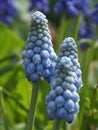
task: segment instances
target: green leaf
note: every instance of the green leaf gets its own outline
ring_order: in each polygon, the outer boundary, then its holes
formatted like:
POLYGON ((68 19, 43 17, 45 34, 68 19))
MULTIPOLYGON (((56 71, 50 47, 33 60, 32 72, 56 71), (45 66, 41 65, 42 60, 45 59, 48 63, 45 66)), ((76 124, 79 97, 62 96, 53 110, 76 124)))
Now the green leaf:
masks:
MULTIPOLYGON (((25 44, 23 40, 17 37, 15 33, 5 25, 4 24, 0 24, 0 49, 1 47, 0 54, 0 63, 2 62, 2 64, 0 64, 0 69, 2 71, 1 74, 5 74, 7 75, 2 75, 0 79, 0 84, 4 86, 5 86, 5 84, 9 78, 11 74, 15 71, 17 67, 16 66, 16 61, 19 60, 17 57, 20 57, 21 52, 22 48, 25 44), (7 74, 6 72, 7 72, 8 72, 7 74)), ((17 72, 19 70, 18 68, 17 72)))
MULTIPOLYGON (((18 48, 23 46, 24 44, 23 40, 17 37, 13 31, 11 30, 6 26, 2 24, 0 24, 0 49, 1 47, 0 54, 0 59, 4 58, 4 57, 9 55, 13 50, 18 49, 18 48)), ((17 50, 18 52, 20 51, 18 50, 17 50)))

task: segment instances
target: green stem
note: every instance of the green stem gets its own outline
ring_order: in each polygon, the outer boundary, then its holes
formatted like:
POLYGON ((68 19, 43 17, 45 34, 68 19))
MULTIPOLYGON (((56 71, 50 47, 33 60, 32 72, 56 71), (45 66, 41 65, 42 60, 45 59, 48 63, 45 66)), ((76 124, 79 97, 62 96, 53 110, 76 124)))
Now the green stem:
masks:
POLYGON ((53 129, 54 130, 60 130, 61 120, 57 118, 54 122, 53 129))
POLYGON ((81 13, 77 18, 76 25, 74 33, 74 38, 77 43, 78 38, 79 28, 82 17, 81 13))
POLYGON ((6 118, 4 105, 3 100, 3 91, 1 86, 0 89, 0 104, 2 113, 1 111, 2 115, 3 113, 4 120, 4 124, 5 130, 10 130, 8 128, 7 119, 6 118))
POLYGON ((34 126, 35 116, 36 109, 37 103, 38 93, 39 87, 39 83, 35 83, 34 85, 33 83, 33 86, 31 98, 30 108, 28 116, 27 126, 26 130, 32 130, 34 126))

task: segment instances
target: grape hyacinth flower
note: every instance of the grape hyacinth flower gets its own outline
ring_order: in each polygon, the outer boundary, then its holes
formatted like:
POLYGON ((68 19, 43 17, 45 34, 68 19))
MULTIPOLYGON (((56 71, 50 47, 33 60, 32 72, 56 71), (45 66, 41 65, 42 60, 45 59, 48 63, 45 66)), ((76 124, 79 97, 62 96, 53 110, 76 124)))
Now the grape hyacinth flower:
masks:
POLYGON ((92 16, 92 21, 97 24, 98 24, 98 2, 95 6, 95 7, 91 14, 92 16))
POLYGON ((29 9, 30 11, 34 9, 40 10, 41 11, 45 13, 48 13, 49 11, 49 1, 47 0, 30 0, 31 4, 31 5, 29 9))
POLYGON ((22 54, 24 70, 25 70, 25 74, 29 81, 30 80, 31 82, 35 82, 39 81, 41 76, 46 80, 47 80, 49 83, 54 74, 55 68, 55 62, 57 57, 54 51, 53 46, 51 39, 50 32, 48 28, 48 20, 47 20, 45 15, 39 11, 35 11, 37 12, 33 13, 32 18, 30 30, 28 34, 28 35, 26 43, 26 47, 22 54))
POLYGON ((55 5, 55 12, 58 14, 64 13, 69 16, 76 16, 81 12, 84 14, 82 15, 87 15, 91 1, 89 0, 58 0, 56 4, 55 5))
MULTIPOLYGON (((95 25, 90 21, 85 20, 81 21, 79 31, 79 40, 84 39, 92 40, 94 36, 95 29, 95 25)), ((88 50, 87 49, 91 46, 89 44, 85 43, 81 43, 80 46, 79 46, 82 51, 88 50)))
POLYGON ((48 116, 50 120, 57 119, 57 118, 66 120, 66 122, 70 123, 73 121, 74 117, 75 114, 79 112, 79 103, 78 105, 79 97, 78 92, 80 89, 82 85, 81 73, 80 66, 79 61, 78 63, 77 47, 73 38, 67 37, 69 38, 65 38, 65 39, 61 45, 60 48, 60 53, 57 60, 56 69, 55 73, 54 78, 51 82, 51 88, 50 92, 46 98, 47 107, 48 111, 48 116))
POLYGON ((0 0, 0 22, 6 23, 7 24, 11 24, 12 23, 12 19, 16 17, 17 13, 17 10, 15 4, 15 0, 5 0, 7 1, 3 0, 0 0))

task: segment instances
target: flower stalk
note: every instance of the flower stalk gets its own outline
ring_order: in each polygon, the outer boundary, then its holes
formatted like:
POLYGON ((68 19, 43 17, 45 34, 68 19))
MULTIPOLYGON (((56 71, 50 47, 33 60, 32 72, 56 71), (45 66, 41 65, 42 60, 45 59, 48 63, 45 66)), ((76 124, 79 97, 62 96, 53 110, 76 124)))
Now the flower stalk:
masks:
POLYGON ((54 121, 53 130, 60 130, 61 122, 62 121, 58 118, 54 121))
POLYGON ((39 83, 34 83, 33 86, 31 98, 30 108, 28 116, 27 126, 26 130, 32 130, 34 126, 35 116, 37 103, 38 93, 39 87, 39 83))

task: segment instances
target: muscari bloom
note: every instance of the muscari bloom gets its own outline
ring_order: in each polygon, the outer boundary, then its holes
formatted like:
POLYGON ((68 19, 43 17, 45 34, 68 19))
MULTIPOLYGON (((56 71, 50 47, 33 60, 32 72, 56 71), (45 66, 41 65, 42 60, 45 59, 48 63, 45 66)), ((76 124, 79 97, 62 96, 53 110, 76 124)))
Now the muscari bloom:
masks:
POLYGON ((67 37, 69 38, 65 38, 65 39, 61 45, 60 48, 60 53, 57 60, 56 69, 55 73, 54 78, 51 82, 51 88, 50 92, 46 98, 46 99, 48 114, 49 119, 52 120, 57 118, 66 120, 69 124, 70 123, 73 121, 74 117, 75 114, 79 112, 79 103, 78 105, 79 97, 78 92, 80 89, 82 85, 81 73, 80 66, 79 61, 78 63, 77 47, 73 38, 67 37))
MULTIPOLYGON (((79 31, 79 40, 84 39, 92 40, 94 36, 95 29, 95 25, 90 21, 84 20, 82 20, 80 24, 79 31)), ((80 46, 79 46, 82 51, 88 50, 87 49, 88 47, 89 49, 90 45, 86 43, 81 43, 80 46)))
POLYGON ((58 14, 64 13, 69 16, 76 16, 81 12, 84 14, 82 15, 87 15, 87 13, 89 9, 90 3, 91 3, 90 0, 58 0, 58 1, 55 5, 55 12, 58 14))
POLYGON ((17 13, 17 10, 15 4, 15 0, 0 0, 0 22, 6 23, 7 24, 11 24, 12 23, 12 19, 16 17, 17 13))
POLYGON ((29 8, 30 11, 34 9, 35 9, 39 10, 45 13, 48 13, 49 11, 49 1, 47 0, 30 0, 31 4, 31 6, 29 8))
POLYGON ((41 76, 49 82, 51 82, 50 81, 54 74, 55 68, 55 62, 57 57, 54 51, 53 46, 51 39, 50 32, 48 28, 48 22, 45 15, 39 11, 36 11, 36 12, 32 14, 32 17, 30 31, 29 31, 26 43, 26 47, 22 54, 23 62, 24 69, 26 77, 32 82, 36 82, 39 81, 41 76))
POLYGON ((95 6, 94 10, 91 12, 92 17, 92 21, 97 24, 98 24, 98 2, 95 6))

